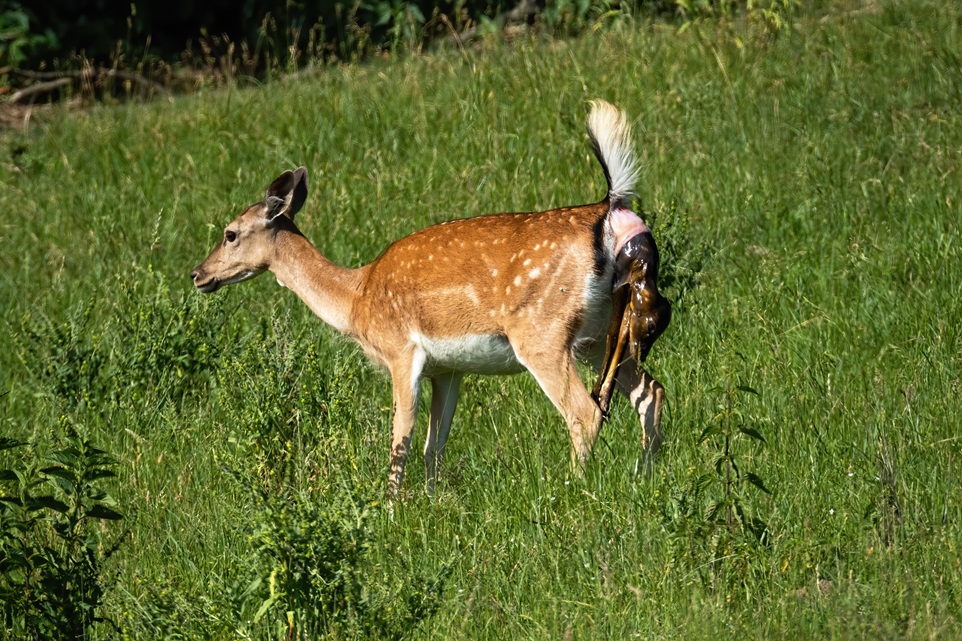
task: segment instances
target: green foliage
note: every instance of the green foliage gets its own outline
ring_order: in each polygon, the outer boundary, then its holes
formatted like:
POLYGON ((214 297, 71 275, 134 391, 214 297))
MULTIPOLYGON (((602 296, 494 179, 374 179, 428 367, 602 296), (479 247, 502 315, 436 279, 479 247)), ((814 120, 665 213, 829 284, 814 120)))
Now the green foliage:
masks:
POLYGON ((22 368, 31 374, 34 379, 46 387, 57 398, 74 402, 103 391, 101 375, 107 359, 104 353, 102 337, 91 328, 90 318, 92 309, 88 304, 82 303, 61 322, 54 321, 45 316, 26 315, 22 318, 17 351, 22 368))
POLYGON ((137 396, 146 393, 160 393, 172 399, 181 399, 187 395, 205 392, 211 372, 222 357, 221 347, 232 342, 236 334, 228 323, 222 299, 196 296, 194 292, 171 292, 166 277, 149 266, 115 279, 116 296, 112 311, 108 363, 105 372, 109 379, 112 393, 136 400, 137 396))
POLYGON ((35 17, 18 2, 8 2, 0 10, 0 66, 20 67, 24 62, 33 62, 38 51, 57 49, 57 38, 52 29, 38 27, 35 17))
MULTIPOLYGON (((346 454, 344 438, 331 428, 329 418, 332 411, 337 415, 344 411, 342 404, 343 390, 335 389, 325 363, 320 361, 315 346, 301 337, 291 337, 283 328, 284 323, 278 319, 244 347, 243 351, 228 357, 218 372, 218 397, 224 413, 229 439, 243 449, 245 460, 251 461, 250 472, 260 479, 258 486, 269 492, 288 485, 304 483, 321 468, 323 475, 334 473, 346 462, 339 459, 346 454)), ((350 384, 355 377, 347 373, 348 379, 342 383, 350 384)))
MULTIPOLYGON (((237 63, 246 73, 288 71, 306 63, 323 62, 331 58, 356 60, 385 49, 397 52, 419 52, 427 42, 450 39, 451 30, 480 25, 482 34, 503 28, 516 4, 489 0, 380 0, 349 2, 322 0, 245 0, 239 4, 216 0, 212 3, 186 2, 174 16, 159 3, 152 1, 106 7, 91 1, 52 0, 30 12, 15 2, 0 17, 0 27, 6 26, 0 46, 0 63, 5 56, 13 66, 31 66, 56 61, 59 67, 77 63, 76 56, 104 64, 140 66, 158 56, 169 63, 181 56, 216 73, 224 73, 237 63)), ((635 15, 682 15, 684 29, 693 21, 713 17, 731 17, 743 13, 777 31, 785 27, 799 0, 551 0, 547 2, 531 2, 514 21, 534 25, 551 35, 569 35, 630 22, 635 15)))
POLYGON ((447 570, 426 579, 396 560, 388 566, 376 562, 377 530, 376 523, 381 512, 376 490, 333 486, 306 493, 287 491, 260 494, 255 502, 254 515, 257 528, 251 540, 256 560, 257 576, 250 592, 260 595, 263 600, 254 617, 254 624, 263 619, 270 623, 276 637, 292 639, 347 638, 401 639, 407 637, 439 609, 447 570))
POLYGON ((722 17, 730 18, 744 12, 750 19, 763 22, 776 31, 788 26, 788 19, 796 11, 800 4, 799 0, 675 0, 675 4, 679 12, 687 18, 722 17))
POLYGON ((712 500, 705 512, 705 520, 712 524, 723 524, 729 529, 740 527, 754 535, 760 542, 765 538, 768 525, 752 513, 747 506, 743 490, 749 485, 763 492, 770 494, 761 478, 753 472, 740 470, 734 448, 738 440, 749 439, 762 444, 766 441, 758 430, 733 403, 734 394, 758 394, 753 388, 741 385, 733 387, 729 381, 726 389, 717 391, 724 393, 724 403, 710 424, 705 427, 699 438, 699 444, 714 439, 721 448, 712 457, 711 465, 715 472, 714 484, 721 487, 719 496, 712 500))
MULTIPOLYGON (((0 436, 35 445, 7 450, 0 469, 25 470, 46 455, 50 422, 65 414, 94 444, 122 459, 109 488, 132 534, 102 567, 107 589, 95 615, 115 622, 91 625, 88 639, 270 639, 303 636, 400 636, 373 615, 376 602, 395 612, 406 637, 448 639, 954 638, 962 624, 962 445, 954 417, 962 414, 962 288, 960 75, 962 9, 955 3, 881 1, 857 6, 799 5, 778 37, 745 12, 705 18, 680 33, 676 20, 638 18, 559 42, 529 35, 326 69, 250 87, 151 103, 32 114, 27 130, 0 140, 8 171, 1 173, 0 279, 0 436), (646 366, 666 386, 665 441, 648 476, 640 463, 642 432, 633 408, 618 397, 582 478, 569 474, 570 443, 563 420, 531 377, 466 377, 436 494, 425 496, 419 455, 411 455, 404 491, 390 516, 381 501, 388 463, 392 399, 389 379, 268 275, 202 297, 186 276, 220 238, 222 227, 282 169, 304 164, 311 169, 311 193, 297 224, 334 263, 357 266, 376 258, 390 241, 438 221, 496 211, 532 211, 600 198, 603 181, 584 134, 585 101, 606 98, 630 113, 642 172, 638 187, 659 247, 676 315, 646 366), (430 594, 422 618, 408 593, 430 594), (759 540, 748 516, 766 523, 759 540), (742 381, 763 393, 739 392, 742 381)), ((428 403, 425 391, 411 448, 422 449, 428 403)), ((88 518, 110 548, 118 523, 88 518)), ((57 533, 27 540, 48 546, 57 533)))
POLYGON ((710 245, 703 239, 697 239, 691 232, 691 211, 682 207, 678 198, 673 197, 666 212, 653 211, 645 212, 645 217, 656 239, 660 257, 659 278, 659 287, 674 305, 684 305, 689 295, 697 288, 700 277, 711 255, 710 245))
POLYGON ((380 527, 385 520, 380 477, 358 483, 350 479, 361 463, 343 431, 344 423, 354 423, 356 431, 364 429, 368 408, 358 393, 356 373, 342 362, 326 363, 319 358, 314 343, 288 331, 290 319, 277 319, 242 350, 226 358, 218 376, 218 394, 232 451, 217 458, 225 472, 251 500, 244 521, 253 553, 242 562, 242 574, 251 578, 236 603, 257 628, 265 625, 276 638, 405 638, 439 609, 446 572, 424 574, 393 553, 379 550, 380 527))
POLYGON ((205 391, 209 375, 221 356, 218 346, 234 336, 226 321, 222 299, 200 297, 188 292, 171 293, 164 276, 148 268, 134 270, 135 279, 127 275, 115 279, 116 296, 108 312, 106 327, 94 327, 91 318, 95 311, 91 303, 81 303, 60 323, 41 315, 27 314, 22 320, 17 342, 17 353, 22 366, 33 378, 58 399, 96 406, 104 395, 135 402, 146 394, 161 393, 174 400, 205 391))
POLYGON ((377 17, 373 23, 375 27, 382 27, 386 29, 389 46, 390 50, 411 50, 420 46, 424 36, 423 32, 425 17, 421 9, 416 3, 399 0, 381 0, 374 3, 361 3, 361 8, 371 12, 377 17))
POLYGON ((663 517, 669 532, 697 547, 702 553, 693 557, 692 571, 701 575, 705 583, 713 589, 731 589, 732 584, 741 588, 757 579, 751 567, 749 555, 756 554, 759 546, 771 543, 772 537, 768 524, 758 516, 761 511, 754 506, 746 490, 757 490, 771 495, 762 478, 752 471, 746 470, 735 445, 741 440, 763 445, 765 441, 757 426, 757 420, 743 414, 742 409, 734 403, 737 394, 759 395, 752 387, 740 385, 732 386, 729 381, 725 388, 712 390, 725 396, 722 405, 698 438, 698 444, 714 444, 707 471, 695 471, 684 484, 672 490, 663 517))
POLYGON ((661 0, 648 1, 620 0, 553 0, 545 3, 536 18, 536 24, 545 31, 556 36, 570 36, 587 31, 597 31, 631 24, 637 17, 655 14, 667 15, 670 11, 671 3, 661 0))
POLYGON ((546 3, 540 17, 543 24, 560 33, 575 33, 584 27, 593 16, 593 10, 598 3, 587 0, 557 0, 546 3))
MULTIPOLYGON (((110 535, 112 529, 104 524, 123 519, 113 498, 103 488, 103 480, 115 477, 116 460, 85 437, 64 417, 60 426, 64 433, 55 449, 39 456, 32 445, 14 462, 14 466, 0 471, 0 596, 3 638, 59 640, 88 638, 95 623, 110 622, 99 613, 106 594, 114 581, 105 565, 125 540, 125 533, 110 535)), ((4 437, 0 442, 0 451, 21 448, 24 444, 4 437)))

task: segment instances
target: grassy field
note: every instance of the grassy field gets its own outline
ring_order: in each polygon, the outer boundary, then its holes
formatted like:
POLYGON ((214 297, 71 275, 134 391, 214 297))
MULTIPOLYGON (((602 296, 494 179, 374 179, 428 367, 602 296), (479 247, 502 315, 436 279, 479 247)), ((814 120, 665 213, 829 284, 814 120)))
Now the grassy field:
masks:
MULTIPOLYGON (((226 92, 66 114, 3 136, 0 235, 0 435, 29 443, 0 453, 7 495, 31 478, 38 494, 55 485, 51 464, 88 471, 87 501, 125 516, 76 524, 106 590, 92 638, 172 639, 401 637, 462 639, 741 638, 962 638, 962 214, 962 9, 949 3, 884 0, 805 9, 777 38, 751 22, 629 26, 564 42, 532 40, 319 71, 226 92), (584 478, 570 477, 565 424, 529 376, 467 379, 436 496, 425 496, 422 465, 414 457, 393 519, 384 507, 391 401, 389 379, 269 276, 202 298, 187 276, 220 238, 222 227, 282 170, 306 164, 312 191, 298 224, 331 260, 351 266, 372 260, 390 241, 433 222, 494 211, 535 210, 599 200, 605 187, 583 131, 587 99, 614 101, 631 115, 642 166, 641 203, 668 262, 674 319, 648 363, 667 388, 666 443, 650 478, 639 471, 641 428, 624 403, 617 405, 584 478), (727 485, 714 463, 725 448, 726 433, 743 482, 727 485), (91 461, 85 442, 109 452, 117 463, 91 461), (98 464, 118 474, 96 480, 98 464), (755 473, 771 494, 746 481, 755 473), (737 430, 756 429, 764 444, 737 430)), ((4 540, 70 551, 52 529, 55 508, 23 535, 4 519, 4 540)), ((83 484, 57 484, 53 495, 71 506, 83 484)), ((424 443, 425 397, 413 447, 424 443)))

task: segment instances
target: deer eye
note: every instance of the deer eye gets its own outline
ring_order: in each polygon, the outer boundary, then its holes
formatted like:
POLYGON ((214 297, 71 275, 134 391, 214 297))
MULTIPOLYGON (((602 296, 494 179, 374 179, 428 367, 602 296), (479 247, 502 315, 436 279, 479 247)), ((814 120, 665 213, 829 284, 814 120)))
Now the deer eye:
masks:
POLYGON ((225 238, 226 242, 231 243, 232 243, 236 240, 237 236, 236 232, 230 230, 226 230, 225 233, 225 238))

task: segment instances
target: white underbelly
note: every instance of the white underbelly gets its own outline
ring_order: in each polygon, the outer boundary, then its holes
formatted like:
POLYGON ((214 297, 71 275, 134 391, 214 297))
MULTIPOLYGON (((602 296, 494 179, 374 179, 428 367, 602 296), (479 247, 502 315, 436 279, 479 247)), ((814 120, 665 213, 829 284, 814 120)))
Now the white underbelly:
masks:
MULTIPOLYGON (((423 374, 428 376, 447 371, 481 374, 514 374, 525 370, 507 337, 502 334, 470 334, 457 337, 437 338, 411 332, 410 338, 423 358, 423 374)), ((582 318, 571 348, 578 359, 591 360, 595 351, 603 350, 611 314, 611 271, 609 270, 599 277, 593 274, 586 275, 585 287, 582 296, 582 318)))
POLYGON ((486 374, 513 374, 524 370, 507 338, 502 335, 467 335, 462 337, 441 339, 419 336, 412 337, 425 355, 425 373, 430 374, 449 370, 469 373, 486 374))

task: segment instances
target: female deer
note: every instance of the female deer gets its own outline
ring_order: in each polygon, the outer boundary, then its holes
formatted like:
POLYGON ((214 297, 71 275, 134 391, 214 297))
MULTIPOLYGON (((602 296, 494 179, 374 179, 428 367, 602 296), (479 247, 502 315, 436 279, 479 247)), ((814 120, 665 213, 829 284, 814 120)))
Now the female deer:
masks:
MULTIPOLYGON (((573 464, 582 466, 597 438, 603 414, 577 374, 576 358, 586 358, 599 366, 612 310, 612 292, 619 270, 617 258, 628 241, 650 231, 629 207, 637 174, 630 144, 630 127, 623 113, 604 101, 594 101, 588 117, 588 132, 609 187, 605 199, 598 203, 534 213, 495 214, 446 222, 425 228, 391 244, 376 261, 355 269, 338 267, 323 257, 298 229, 293 219, 304 203, 308 192, 307 169, 284 172, 268 187, 264 201, 246 208, 225 230, 223 240, 190 276, 204 294, 271 270, 281 284, 291 289, 323 320, 359 343, 367 355, 389 371, 393 386, 393 418, 389 488, 395 494, 401 485, 415 418, 420 381, 430 379, 432 398, 424 456, 429 492, 433 487, 465 373, 504 374, 529 370, 566 421, 571 438, 573 464)), ((660 420, 664 389, 628 355, 616 372, 618 387, 634 406, 643 424, 646 454, 650 459, 662 440, 660 420)), ((668 321, 647 318, 649 331, 641 359, 668 321)))

